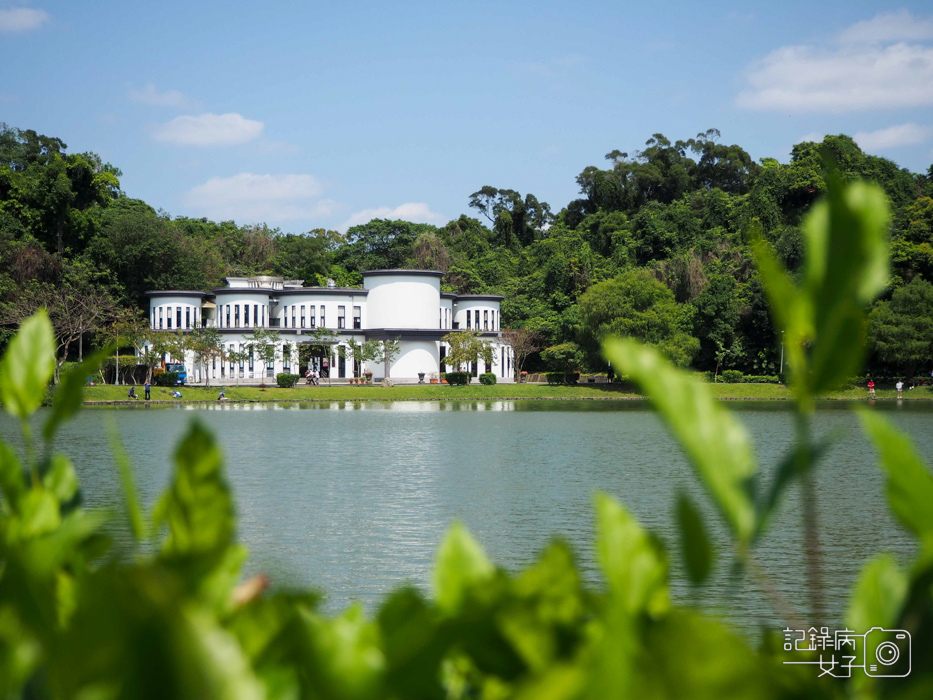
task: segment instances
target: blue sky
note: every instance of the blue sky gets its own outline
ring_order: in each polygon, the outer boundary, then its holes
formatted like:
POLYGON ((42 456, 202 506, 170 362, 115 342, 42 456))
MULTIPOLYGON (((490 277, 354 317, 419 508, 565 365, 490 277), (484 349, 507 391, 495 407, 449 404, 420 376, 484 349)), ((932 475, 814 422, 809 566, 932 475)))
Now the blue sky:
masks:
POLYGON ((123 170, 124 191, 172 214, 269 224, 294 233, 320 227, 341 229, 379 216, 441 224, 468 212, 469 194, 485 185, 533 193, 557 211, 577 196, 576 176, 588 165, 605 165, 604 155, 615 149, 633 153, 658 131, 674 141, 717 127, 724 142, 741 144, 754 158, 773 157, 786 163, 793 143, 842 132, 853 136, 867 152, 887 157, 917 173, 933 164, 933 10, 927 1, 892 5, 856 0, 815 2, 564 2, 461 3, 289 2, 75 2, 0 0, 0 121, 62 138, 73 152, 92 150, 123 170))

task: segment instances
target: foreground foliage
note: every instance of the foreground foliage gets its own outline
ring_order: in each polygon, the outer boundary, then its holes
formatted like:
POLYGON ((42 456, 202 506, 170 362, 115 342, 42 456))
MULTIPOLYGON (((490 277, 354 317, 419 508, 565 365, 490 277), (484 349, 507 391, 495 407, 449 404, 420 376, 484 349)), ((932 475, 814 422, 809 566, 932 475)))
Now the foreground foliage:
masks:
MULTIPOLYGON (((596 550, 604 584, 596 590, 585 587, 568 546, 555 541, 529 569, 512 576, 494 566, 463 526, 454 523, 438 550, 431 598, 409 587, 390 594, 370 620, 357 605, 332 618, 319 613, 315 592, 268 589, 262 577, 239 581, 246 550, 236 542, 235 512, 217 441, 201 425, 193 424, 175 452, 172 482, 150 513, 143 512, 135 492, 132 471, 118 442, 114 446, 125 489, 125 513, 138 546, 130 558, 109 554, 101 515, 83 510, 74 465, 49 449, 58 428, 80 408, 84 380, 99 356, 66 373, 43 422, 41 446, 32 432, 55 364, 53 330, 43 311, 24 323, 0 364, 0 401, 22 427, 24 462, 7 444, 0 444, 0 695, 37 697, 344 698, 617 698, 928 697, 933 686, 933 515, 933 479, 905 437, 872 412, 861 415, 866 431, 879 446, 893 513, 919 540, 919 557, 905 572, 888 556, 868 561, 854 590, 845 623, 861 632, 873 625, 910 630, 915 644, 910 678, 836 680, 783 664, 779 645, 768 635, 757 650, 717 620, 671 602, 665 547, 610 496, 596 495, 596 550)), ((815 395, 838 384, 859 360, 865 305, 885 282, 884 211, 873 188, 839 186, 808 224, 807 274, 800 286, 793 284, 763 244, 757 254, 780 329, 795 339, 793 388, 797 409, 798 439, 764 494, 757 489, 758 461, 744 427, 711 394, 711 386, 675 368, 655 350, 630 339, 609 342, 605 349, 615 365, 640 384, 679 441, 731 534, 731 543, 712 543, 695 503, 680 495, 681 550, 692 583, 702 586, 716 565, 715 552, 727 552, 738 568, 756 568, 754 548, 784 490, 797 479, 805 488, 804 524, 811 538, 817 533, 810 509, 816 496, 808 482, 825 446, 813 444, 808 425, 815 395), (846 294, 836 294, 835 283, 852 278, 846 294)), ((823 625, 817 561, 811 559, 812 622, 823 625)))

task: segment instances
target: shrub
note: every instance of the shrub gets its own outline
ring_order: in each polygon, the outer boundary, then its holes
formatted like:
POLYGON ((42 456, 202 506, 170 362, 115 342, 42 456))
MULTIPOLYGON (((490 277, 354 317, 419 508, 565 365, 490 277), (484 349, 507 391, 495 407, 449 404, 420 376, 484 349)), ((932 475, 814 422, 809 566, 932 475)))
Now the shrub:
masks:
POLYGON ((743 381, 746 383, 779 383, 779 377, 776 375, 744 375, 743 381))
POLYGON ((565 379, 565 376, 563 372, 549 372, 545 374, 548 384, 552 385, 563 384, 565 379))
POLYGON ((279 387, 286 388, 293 388, 299 379, 299 375, 287 373, 280 373, 276 375, 276 380, 279 387))
POLYGON ((723 382, 728 383, 743 383, 744 376, 742 372, 738 370, 724 370, 721 374, 721 378, 723 382))
POLYGON ((495 385, 497 382, 497 378, 495 374, 490 372, 480 374, 479 379, 480 383, 484 385, 495 385))
POLYGON ((153 383, 157 386, 174 386, 178 384, 179 374, 175 372, 165 372, 153 376, 153 383))
POLYGON ((449 385, 457 385, 461 386, 469 384, 471 380, 471 374, 468 372, 446 372, 446 379, 449 385))

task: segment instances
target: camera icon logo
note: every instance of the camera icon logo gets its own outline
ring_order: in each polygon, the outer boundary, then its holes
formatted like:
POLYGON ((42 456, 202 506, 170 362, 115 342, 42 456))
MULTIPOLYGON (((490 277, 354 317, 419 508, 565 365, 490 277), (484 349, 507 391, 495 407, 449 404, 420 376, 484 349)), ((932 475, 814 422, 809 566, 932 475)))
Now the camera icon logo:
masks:
POLYGON ((911 636, 906 630, 891 630, 875 627, 865 633, 864 638, 864 672, 870 677, 905 677, 909 675, 911 670, 911 636))

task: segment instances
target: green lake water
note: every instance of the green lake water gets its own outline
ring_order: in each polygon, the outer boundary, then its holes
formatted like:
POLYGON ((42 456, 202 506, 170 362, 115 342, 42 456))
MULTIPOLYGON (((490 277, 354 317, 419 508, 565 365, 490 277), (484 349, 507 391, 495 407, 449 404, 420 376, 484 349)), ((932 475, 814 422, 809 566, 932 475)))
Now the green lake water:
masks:
MULTIPOLYGON (((672 563, 672 584, 675 601, 698 601, 745 629, 786 626, 770 609, 755 583, 730 574, 728 554, 721 558, 712 583, 697 594, 686 584, 680 565, 673 508, 678 489, 685 489, 700 501, 721 550, 727 549, 724 531, 682 455, 653 412, 641 401, 501 401, 283 404, 228 404, 223 406, 87 408, 62 430, 56 447, 75 459, 89 507, 109 508, 120 502, 120 489, 109 447, 108 426, 116 426, 132 459, 143 500, 150 505, 167 482, 174 446, 190 421, 197 418, 215 432, 225 452, 239 512, 239 536, 251 549, 248 572, 265 571, 276 584, 318 587, 328 594, 327 608, 334 611, 357 599, 372 610, 386 592, 406 581, 428 590, 434 553, 450 521, 462 519, 497 563, 513 572, 529 564, 552 537, 561 536, 574 546, 587 579, 599 585, 592 547, 592 497, 598 489, 614 495, 667 544, 672 563)), ((883 480, 847 402, 822 403, 814 421, 816 432, 837 438, 817 473, 826 598, 833 624, 845 608, 847 592, 865 558, 879 551, 891 551, 905 560, 913 551, 910 538, 891 520, 883 493, 883 480)), ((793 488, 756 553, 766 573, 789 600, 804 607, 808 601, 797 491, 793 488)), ((764 466, 764 480, 792 443, 792 415, 785 403, 730 403, 753 436, 764 466)), ((933 461, 933 404, 890 401, 874 406, 912 436, 928 463, 933 461)), ((0 420, 0 436, 16 436, 16 426, 6 417, 0 420)), ((124 536, 116 526, 117 546, 124 536)))

